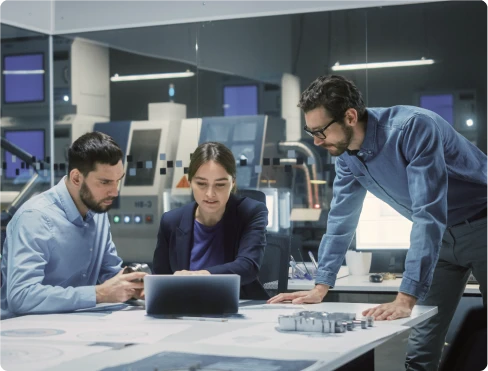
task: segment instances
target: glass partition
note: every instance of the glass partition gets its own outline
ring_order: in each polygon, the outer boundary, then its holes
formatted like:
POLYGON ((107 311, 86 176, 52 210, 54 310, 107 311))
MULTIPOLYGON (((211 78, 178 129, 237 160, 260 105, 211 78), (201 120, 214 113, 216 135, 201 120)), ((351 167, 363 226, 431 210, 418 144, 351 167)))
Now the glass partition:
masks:
MULTIPOLYGON (((304 119, 297 105, 301 93, 317 76, 331 72, 329 68, 338 61, 342 63, 363 63, 367 61, 366 37, 366 10, 355 10, 312 13, 205 22, 200 24, 198 39, 199 97, 198 105, 204 124, 209 126, 202 140, 218 140, 229 146, 236 157, 238 172, 238 186, 244 193, 249 189, 256 189, 265 193, 269 213, 268 238, 288 236, 292 244, 291 254, 298 260, 310 261, 307 252, 311 251, 317 257, 317 248, 324 233, 332 194, 331 189, 334 172, 333 159, 324 151, 314 146, 312 138, 303 134, 304 119)), ((366 86, 366 71, 348 73, 362 87, 366 86)))
POLYGON ((164 212, 191 202, 191 196, 187 175, 190 157, 198 142, 200 123, 198 112, 198 77, 196 44, 198 24, 179 24, 174 25, 103 31, 66 35, 57 38, 58 45, 63 45, 66 49, 64 65, 58 65, 60 75, 65 66, 69 68, 69 81, 67 87, 71 93, 65 107, 60 107, 56 112, 56 150, 59 162, 66 161, 66 149, 81 135, 89 131, 101 131, 113 137, 122 149, 125 178, 120 182, 119 196, 108 213, 111 224, 111 233, 119 254, 127 262, 151 263, 156 245, 160 218, 164 212))
POLYGON ((51 137, 49 119, 49 50, 48 37, 43 34, 7 25, 1 23, 1 75, 0 79, 2 92, 0 133, 2 142, 0 154, 2 163, 1 178, 2 234, 7 222, 15 212, 26 200, 50 187, 50 160, 51 137))
MULTIPOLYGON (((47 66, 48 41, 46 36, 2 24, 2 137, 19 146, 31 156, 54 164, 55 182, 67 174, 67 150, 73 141, 87 131, 100 130, 112 135, 123 149, 126 179, 120 186, 120 198, 110 213, 113 235, 122 256, 126 261, 151 261, 155 244, 159 217, 164 212, 192 201, 187 175, 190 156, 200 142, 214 140, 224 143, 233 151, 238 166, 238 188, 241 193, 255 189, 262 190, 271 209, 268 231, 271 235, 290 237, 294 256, 310 250, 315 254, 325 229, 335 174, 333 157, 313 144, 313 140, 303 133, 304 119, 297 105, 301 93, 317 77, 324 74, 341 74, 354 81, 363 94, 367 107, 407 104, 425 107, 441 114, 463 135, 486 153, 486 10, 481 2, 435 2, 422 4, 400 5, 261 17, 90 32, 56 36, 53 43, 54 143, 50 143, 47 66), (392 67, 391 62, 416 61, 421 65, 392 67), (371 63, 391 63, 388 67, 373 69, 371 63), (133 246, 144 246, 140 253, 133 246)), ((6 208, 30 178, 34 167, 3 149, 2 154, 2 206, 6 208)), ((49 167, 37 160, 34 166, 41 176, 50 177, 49 167)))
POLYGON ((431 60, 432 64, 390 68, 368 69, 368 88, 369 106, 389 106, 403 104, 418 106, 432 110, 444 117, 459 132, 475 144, 486 153, 486 93, 487 67, 486 10, 484 4, 477 2, 434 2, 434 3, 383 7, 367 9, 367 54, 369 63, 406 61, 425 62, 431 60), (459 24, 463 26, 457 31, 452 28, 452 24, 459 24))

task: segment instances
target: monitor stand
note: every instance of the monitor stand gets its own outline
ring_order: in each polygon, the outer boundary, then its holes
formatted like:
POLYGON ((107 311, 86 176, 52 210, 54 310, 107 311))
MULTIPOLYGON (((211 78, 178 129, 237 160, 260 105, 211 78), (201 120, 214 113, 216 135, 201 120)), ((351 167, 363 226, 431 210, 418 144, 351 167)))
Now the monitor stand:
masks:
POLYGON ((372 273, 387 273, 385 272, 393 273, 397 275, 401 275, 404 271, 406 255, 407 251, 372 251, 372 259, 370 271, 372 273))

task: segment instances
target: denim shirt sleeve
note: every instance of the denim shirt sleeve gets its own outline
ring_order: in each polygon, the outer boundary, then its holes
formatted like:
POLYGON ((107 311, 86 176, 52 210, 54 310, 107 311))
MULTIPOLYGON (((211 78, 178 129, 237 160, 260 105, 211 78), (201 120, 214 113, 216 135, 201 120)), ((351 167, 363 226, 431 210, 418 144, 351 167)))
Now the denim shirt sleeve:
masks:
POLYGON ((407 254, 402 282, 398 291, 423 299, 429 290, 432 280, 435 266, 438 260, 442 239, 447 223, 447 198, 448 176, 446 167, 441 133, 435 122, 431 117, 421 114, 417 114, 405 124, 403 132, 402 151, 408 163, 407 168, 408 187, 412 201, 412 219, 413 223, 410 241, 410 247, 407 254))
POLYGON ((336 170, 336 175, 333 186, 333 197, 328 217, 327 230, 321 241, 318 254, 319 260, 317 274, 315 284, 325 284, 333 287, 342 262, 356 230, 366 192, 366 190, 356 179, 343 160, 338 156, 335 166, 336 170))
MULTIPOLYGON (((122 269, 122 259, 118 256, 115 245, 112 239, 110 228, 107 228, 108 237, 107 238, 107 244, 105 247, 103 255, 103 259, 98 280, 100 284, 113 277, 122 269)), ((108 218, 105 214, 105 223, 109 224, 108 218)))
POLYGON ((10 311, 17 314, 59 312, 70 311, 95 306, 96 301, 95 286, 70 287, 64 288, 59 286, 43 285, 45 267, 52 252, 50 246, 53 236, 52 223, 47 216, 37 210, 23 211, 13 223, 9 223, 8 228, 10 230, 8 234, 10 250, 8 254, 7 295, 10 311))

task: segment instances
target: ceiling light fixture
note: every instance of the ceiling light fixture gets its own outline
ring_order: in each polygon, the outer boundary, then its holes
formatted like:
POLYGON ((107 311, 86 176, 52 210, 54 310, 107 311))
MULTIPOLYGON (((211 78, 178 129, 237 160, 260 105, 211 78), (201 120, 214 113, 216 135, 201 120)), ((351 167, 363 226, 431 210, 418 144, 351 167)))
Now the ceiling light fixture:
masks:
POLYGON ((391 62, 364 63, 354 64, 350 64, 342 65, 338 62, 333 66, 331 67, 332 71, 358 70, 363 69, 373 69, 382 68, 401 67, 414 66, 425 65, 429 65, 434 64, 434 59, 429 59, 422 58, 418 60, 397 61, 391 62))
POLYGON ((4 70, 3 73, 5 75, 26 75, 39 74, 43 74, 46 72, 43 70, 4 70))
POLYGON ((191 77, 195 75, 195 73, 188 70, 185 72, 166 73, 152 74, 132 75, 120 76, 116 74, 109 79, 113 82, 132 81, 150 80, 159 79, 165 79, 178 78, 191 77))

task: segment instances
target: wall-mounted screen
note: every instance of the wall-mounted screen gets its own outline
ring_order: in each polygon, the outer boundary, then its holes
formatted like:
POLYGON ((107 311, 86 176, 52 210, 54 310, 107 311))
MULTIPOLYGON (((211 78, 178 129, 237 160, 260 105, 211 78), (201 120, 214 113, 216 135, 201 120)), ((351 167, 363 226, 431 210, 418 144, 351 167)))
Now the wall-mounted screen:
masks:
POLYGON ((5 56, 3 62, 3 90, 5 103, 17 103, 40 102, 44 101, 44 56, 41 52, 35 54, 13 55, 5 56))
POLYGON ((154 183, 155 172, 158 161, 158 153, 161 134, 161 130, 133 130, 129 153, 128 154, 131 158, 131 162, 127 161, 127 173, 125 176, 125 186, 152 186, 154 183))
POLYGON ((233 116, 258 115, 258 89, 257 85, 239 85, 237 86, 225 86, 223 96, 224 100, 223 104, 224 110, 224 116, 233 116))
MULTIPOLYGON (((38 129, 34 130, 4 130, 5 139, 17 146, 38 159, 43 160, 45 155, 45 130, 38 129)), ((22 169, 21 160, 15 157, 10 152, 6 151, 5 152, 6 171, 5 169, 6 178, 10 179, 15 178, 18 176, 29 172, 27 168, 22 169), (16 171, 18 168, 18 175, 16 171)))
POLYGON ((210 117, 202 119, 202 126, 199 140, 199 144, 210 141, 216 141, 221 143, 231 150, 235 158, 237 165, 237 184, 238 188, 258 188, 260 173, 255 171, 255 166, 261 163, 263 145, 264 133, 266 125, 266 116, 239 116, 237 117, 210 117))
POLYGON ((437 113, 453 126, 454 107, 453 98, 453 94, 443 94, 441 95, 422 95, 420 98, 420 107, 430 110, 437 113))

